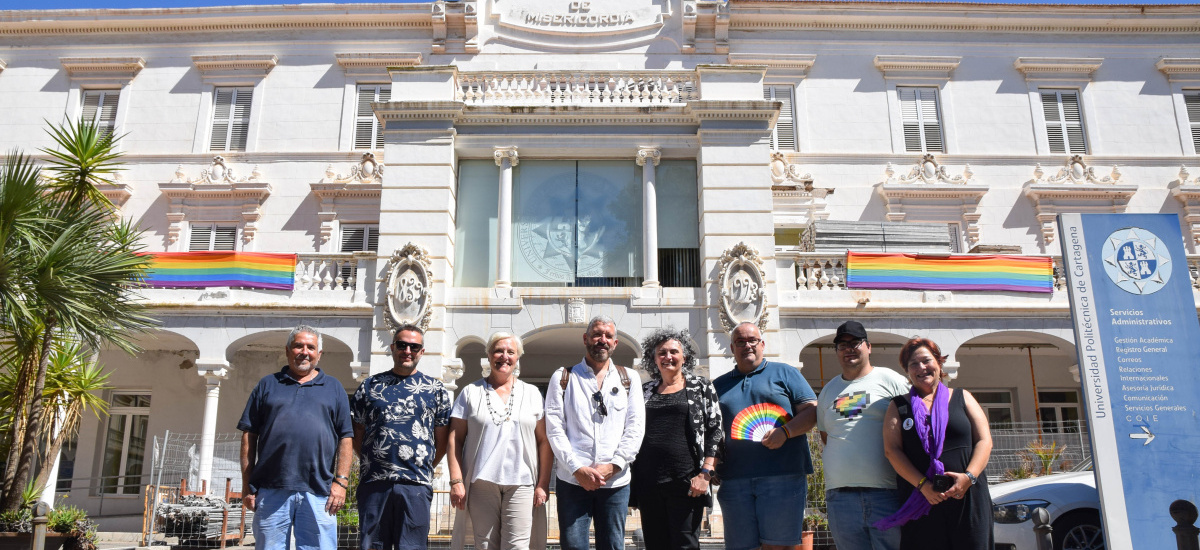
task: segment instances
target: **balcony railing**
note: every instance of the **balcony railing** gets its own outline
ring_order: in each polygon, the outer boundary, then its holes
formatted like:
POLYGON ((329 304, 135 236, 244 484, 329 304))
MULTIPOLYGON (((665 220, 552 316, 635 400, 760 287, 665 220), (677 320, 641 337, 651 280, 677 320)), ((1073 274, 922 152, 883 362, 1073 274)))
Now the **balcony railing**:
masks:
MULTIPOLYGON (((779 266, 794 277, 796 290, 810 290, 814 291, 833 290, 845 290, 846 274, 846 254, 797 253, 789 257, 780 255, 779 266)), ((1067 283, 1061 257, 1052 255, 1054 268, 1053 285, 1056 292, 1066 290, 1067 283)), ((1188 269, 1193 288, 1200 289, 1200 255, 1188 255, 1187 260, 1188 269)), ((780 280, 781 285, 788 285, 784 290, 790 290, 790 285, 784 281, 781 273, 780 280)))
POLYGON ((684 104, 699 98, 697 77, 694 72, 674 71, 661 71, 621 72, 600 71, 587 73, 571 72, 494 72, 458 73, 458 99, 469 105, 588 105, 599 106, 684 104))

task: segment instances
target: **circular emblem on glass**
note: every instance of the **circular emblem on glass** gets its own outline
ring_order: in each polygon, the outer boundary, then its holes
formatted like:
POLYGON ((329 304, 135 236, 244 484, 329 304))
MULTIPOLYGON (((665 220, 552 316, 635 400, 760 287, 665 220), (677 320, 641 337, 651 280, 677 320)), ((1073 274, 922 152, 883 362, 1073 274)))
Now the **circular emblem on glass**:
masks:
POLYGON ((1150 231, 1137 227, 1120 229, 1110 234, 1106 240, 1102 250, 1105 271, 1111 280, 1120 288, 1132 294, 1144 295, 1154 293, 1165 286, 1171 275, 1171 258, 1165 243, 1150 231))

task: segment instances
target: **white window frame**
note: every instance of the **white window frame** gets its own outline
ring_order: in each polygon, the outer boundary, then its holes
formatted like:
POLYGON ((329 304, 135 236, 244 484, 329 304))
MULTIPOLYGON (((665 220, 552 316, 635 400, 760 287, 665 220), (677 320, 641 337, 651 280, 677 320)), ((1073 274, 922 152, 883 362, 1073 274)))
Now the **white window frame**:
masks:
POLYGON ((241 251, 240 243, 241 231, 240 223, 232 222, 191 222, 189 225, 188 237, 186 243, 186 251, 190 252, 197 251, 209 251, 232 252, 241 251), (217 229, 227 229, 231 228, 234 230, 233 243, 233 248, 229 250, 215 250, 217 235, 217 229), (209 229, 208 247, 204 250, 200 250, 192 248, 193 238, 198 227, 205 227, 209 229))
MULTIPOLYGON (((82 118, 84 109, 83 105, 85 93, 92 92, 117 93, 117 108, 113 119, 112 130, 114 135, 123 135, 130 99, 130 88, 132 82, 140 72, 145 62, 141 57, 112 57, 100 58, 86 57, 82 58, 64 57, 60 59, 70 81, 65 112, 66 118, 77 121, 82 118)), ((116 151, 123 151, 122 141, 117 141, 116 151)))
POLYGON ((81 122, 89 122, 100 128, 101 132, 108 135, 115 135, 118 115, 121 111, 122 104, 121 100, 122 90, 118 89, 80 89, 80 113, 79 118, 81 122), (112 111, 111 119, 107 120, 103 119, 104 105, 110 99, 116 103, 115 107, 112 111), (88 107, 88 101, 90 97, 97 97, 95 110, 89 118, 87 111, 88 107))
POLYGON ((983 410, 986 418, 988 410, 993 409, 1002 409, 1007 410, 1009 414, 1010 422, 1014 424, 1017 422, 1017 413, 1015 405, 1016 393, 1012 388, 989 388, 985 389, 978 389, 972 390, 972 394, 977 396, 982 393, 1001 393, 1008 394, 1009 398, 1009 403, 997 403, 984 401, 977 398, 979 404, 983 410))
POLYGON ((211 97, 212 105, 212 113, 209 124, 209 135, 208 152, 242 152, 250 150, 250 130, 254 116, 255 89, 251 86, 215 86, 211 97), (218 120, 217 116, 222 104, 221 99, 224 93, 230 94, 229 115, 227 119, 218 120), (239 127, 244 127, 246 142, 239 148, 234 148, 234 137, 239 127), (244 103, 248 103, 244 118, 236 115, 237 107, 244 103), (218 123, 227 123, 223 136, 218 134, 218 123), (244 102, 245 95, 250 93, 250 102, 244 102), (219 139, 223 140, 223 145, 219 146, 215 143, 219 139))
POLYGON ((1063 155, 1089 154, 1091 150, 1091 142, 1087 136, 1088 118, 1084 111, 1084 101, 1082 92, 1079 88, 1065 87, 1050 87, 1044 86, 1038 88, 1038 104, 1041 109, 1042 120, 1044 125, 1042 136, 1046 141, 1047 150, 1050 154, 1063 155), (1079 118, 1078 122, 1068 121, 1064 98, 1064 94, 1074 95, 1079 118), (1060 128, 1064 151, 1054 151, 1054 145, 1050 139, 1050 132, 1052 127, 1060 128), (1051 121, 1046 115, 1048 107, 1046 100, 1052 93, 1056 99, 1054 106, 1057 110, 1056 116, 1057 120, 1051 121), (1079 136, 1083 140, 1083 144, 1075 143, 1070 137, 1070 127, 1077 123, 1079 127, 1079 136))
POLYGON ((764 87, 764 99, 783 101, 779 118, 771 130, 770 143, 770 149, 788 152, 796 152, 800 150, 799 144, 798 115, 796 87, 792 84, 776 84, 766 83, 764 87), (791 147, 781 147, 780 128, 790 125, 792 142, 791 147), (782 97, 782 93, 786 93, 788 97, 782 97))
POLYGON ((249 117, 249 122, 245 152, 252 152, 257 150, 258 135, 262 117, 264 94, 264 81, 260 80, 249 82, 240 81, 216 84, 207 84, 201 92, 200 105, 193 142, 193 153, 206 154, 214 152, 210 148, 213 119, 215 112, 215 97, 217 88, 253 88, 249 117))
POLYGON ((1077 80, 1037 79, 1027 79, 1028 97, 1035 134, 1035 147, 1037 155, 1054 155, 1065 159, 1069 154, 1051 152, 1041 96, 1042 90, 1077 90, 1080 103, 1081 119, 1085 142, 1089 155, 1102 154, 1100 146, 1101 142, 1097 129, 1098 124, 1089 124, 1089 121, 1097 120, 1090 91, 1089 82, 1077 80))
POLYGON ((363 114, 359 110, 363 93, 369 91, 373 92, 373 102, 385 102, 390 100, 391 84, 381 84, 361 83, 355 86, 353 118, 351 148, 358 150, 382 151, 384 147, 382 127, 379 121, 372 112, 368 114, 363 114), (365 124, 369 124, 371 134, 370 139, 371 147, 361 147, 359 134, 365 124))
POLYGON ((1193 87, 1185 88, 1180 87, 1179 93, 1175 94, 1177 98, 1177 110, 1180 114, 1179 121, 1183 155, 1194 155, 1200 153, 1200 88, 1193 87), (1188 102, 1190 97, 1194 106, 1189 109, 1188 102))
MULTIPOLYGON (((133 484, 136 488, 134 492, 126 492, 125 487, 130 484, 126 482, 126 469, 128 464, 130 439, 135 418, 144 416, 148 424, 151 407, 116 407, 111 405, 119 395, 133 395, 150 397, 152 402, 152 392, 148 390, 122 390, 113 392, 109 401, 110 405, 108 413, 109 418, 115 415, 126 415, 126 422, 121 447, 120 460, 118 467, 119 476, 115 483, 113 492, 106 492, 103 478, 99 484, 98 493, 107 496, 138 496, 141 490, 140 475, 138 483, 133 484)), ((104 471, 104 462, 108 449, 108 443, 107 433, 108 425, 106 421, 101 427, 105 434, 102 440, 100 459, 96 462, 100 465, 100 472, 104 471)), ((150 457, 145 454, 149 447, 147 440, 147 446, 143 450, 143 472, 145 463, 150 461, 150 457)))
POLYGON ((945 132, 941 110, 941 101, 938 87, 929 85, 898 85, 896 88, 897 100, 900 110, 901 137, 905 152, 914 153, 946 153, 945 132), (931 148, 926 130, 931 123, 937 127, 940 142, 936 148, 931 148), (916 149, 909 148, 909 137, 907 128, 911 123, 916 125, 918 145, 916 149), (932 93, 932 107, 926 97, 920 97, 927 92, 932 93), (912 97, 906 100, 905 96, 911 93, 912 97), (905 108, 911 105, 911 109, 905 108))

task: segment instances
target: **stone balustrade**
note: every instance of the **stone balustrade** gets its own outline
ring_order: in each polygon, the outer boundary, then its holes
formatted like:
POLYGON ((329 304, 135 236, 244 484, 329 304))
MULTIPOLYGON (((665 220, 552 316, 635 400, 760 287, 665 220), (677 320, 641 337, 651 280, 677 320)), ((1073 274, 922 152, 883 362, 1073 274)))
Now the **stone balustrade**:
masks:
POLYGON ((375 253, 319 253, 315 254, 298 254, 295 272, 295 291, 354 291, 358 286, 360 273, 370 272, 364 269, 368 262, 373 263, 375 253))
POLYGON ((698 80, 695 72, 677 71, 602 71, 582 73, 578 72, 498 72, 474 72, 458 74, 458 99, 469 105, 650 105, 683 104, 699 98, 698 80))

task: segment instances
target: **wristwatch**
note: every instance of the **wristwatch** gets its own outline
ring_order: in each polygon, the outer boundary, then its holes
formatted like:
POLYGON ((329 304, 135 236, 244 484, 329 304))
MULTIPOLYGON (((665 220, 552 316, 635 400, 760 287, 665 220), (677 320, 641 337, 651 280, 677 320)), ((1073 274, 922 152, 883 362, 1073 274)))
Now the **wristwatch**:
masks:
POLYGON ((965 474, 969 479, 972 486, 976 484, 978 480, 976 476, 969 471, 966 471, 965 474))

